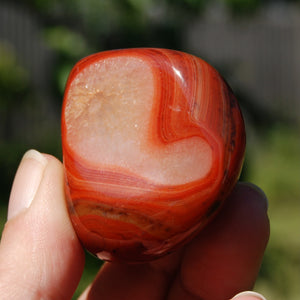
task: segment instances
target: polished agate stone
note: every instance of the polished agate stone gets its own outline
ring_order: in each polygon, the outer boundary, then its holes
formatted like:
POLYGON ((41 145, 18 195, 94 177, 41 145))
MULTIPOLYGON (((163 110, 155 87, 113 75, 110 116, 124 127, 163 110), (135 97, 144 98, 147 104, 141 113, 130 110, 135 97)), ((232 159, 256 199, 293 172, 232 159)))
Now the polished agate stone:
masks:
POLYGON ((243 119, 236 99, 231 90, 216 70, 200 58, 179 51, 151 49, 132 49, 109 51, 95 54, 81 60, 74 67, 67 82, 62 111, 62 137, 66 198, 71 219, 78 236, 85 248, 102 259, 112 261, 140 262, 154 259, 171 252, 188 241, 200 231, 217 212, 237 181, 241 170, 245 147, 245 132, 243 119))

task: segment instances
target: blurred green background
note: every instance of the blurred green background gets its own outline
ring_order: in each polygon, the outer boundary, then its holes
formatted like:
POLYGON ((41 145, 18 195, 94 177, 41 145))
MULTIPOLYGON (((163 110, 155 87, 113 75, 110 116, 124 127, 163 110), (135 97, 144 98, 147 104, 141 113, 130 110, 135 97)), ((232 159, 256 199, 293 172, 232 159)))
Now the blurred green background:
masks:
MULTIPOLYGON (((10 189, 19 161, 26 150, 32 148, 54 155, 62 160, 60 134, 60 111, 66 79, 71 68, 80 58, 95 52, 112 49, 132 47, 159 47, 175 49, 194 54, 213 64, 227 80, 237 95, 245 117, 248 138, 245 164, 242 174, 242 180, 251 181, 263 188, 269 199, 269 213, 271 224, 271 237, 255 289, 271 300, 297 300, 300 295, 300 96, 300 1, 217 0, 35 0, 5 1, 1 0, 0 5, 0 179, 0 233, 5 223, 10 189)), ((87 254, 87 265, 82 280, 74 298, 76 298, 97 272, 100 262, 87 254)))

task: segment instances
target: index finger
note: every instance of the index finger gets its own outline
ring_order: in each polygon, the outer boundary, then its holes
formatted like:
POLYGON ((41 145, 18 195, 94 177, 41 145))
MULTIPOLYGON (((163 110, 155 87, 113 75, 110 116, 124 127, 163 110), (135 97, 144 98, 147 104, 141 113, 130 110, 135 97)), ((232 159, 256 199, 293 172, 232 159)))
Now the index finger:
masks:
POLYGON ((252 185, 243 183, 239 183, 225 204, 223 209, 213 222, 209 225, 186 247, 180 270, 178 273, 170 292, 170 299, 196 299, 194 298, 221 300, 228 299, 237 293, 244 290, 250 290, 253 286, 259 271, 265 248, 267 244, 269 236, 269 222, 267 214, 267 200, 264 194, 256 187, 252 185))

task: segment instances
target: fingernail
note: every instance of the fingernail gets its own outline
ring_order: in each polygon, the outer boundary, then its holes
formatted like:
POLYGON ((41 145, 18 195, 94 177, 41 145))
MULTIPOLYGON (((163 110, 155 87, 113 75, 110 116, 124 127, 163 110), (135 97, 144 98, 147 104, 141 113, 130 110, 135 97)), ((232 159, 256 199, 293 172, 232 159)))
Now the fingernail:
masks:
POLYGON ((9 220, 19 214, 20 212, 29 207, 33 200, 42 178, 44 170, 47 164, 47 160, 42 154, 35 150, 28 150, 24 155, 22 159, 16 174, 13 184, 9 201, 8 214, 7 219, 9 220))
POLYGON ((232 298, 232 300, 235 299, 248 300, 252 299, 251 300, 257 299, 261 300, 265 300, 267 299, 260 294, 252 291, 244 291, 246 292, 242 292, 236 295, 232 298))

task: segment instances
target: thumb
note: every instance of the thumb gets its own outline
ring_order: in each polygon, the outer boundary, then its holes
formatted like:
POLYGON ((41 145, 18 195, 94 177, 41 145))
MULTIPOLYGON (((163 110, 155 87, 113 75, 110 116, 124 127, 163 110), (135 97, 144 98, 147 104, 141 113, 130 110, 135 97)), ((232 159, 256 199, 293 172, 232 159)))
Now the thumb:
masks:
POLYGON ((84 267, 84 253, 71 224, 66 207, 63 188, 63 171, 62 164, 56 159, 49 155, 43 155, 34 150, 30 150, 24 155, 17 172, 13 185, 9 202, 8 219, 3 232, 0 247, 0 295, 5 299, 71 299, 79 281, 84 267))

